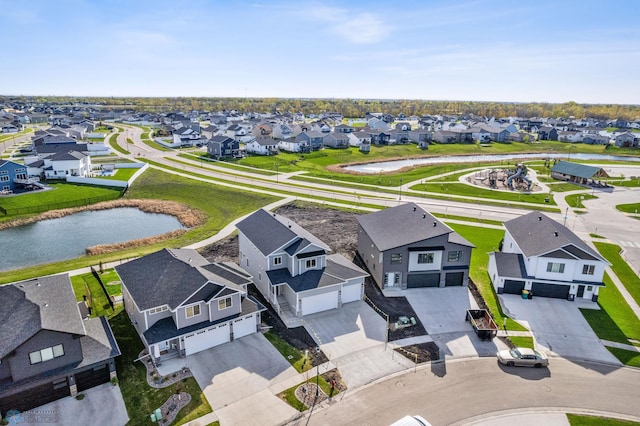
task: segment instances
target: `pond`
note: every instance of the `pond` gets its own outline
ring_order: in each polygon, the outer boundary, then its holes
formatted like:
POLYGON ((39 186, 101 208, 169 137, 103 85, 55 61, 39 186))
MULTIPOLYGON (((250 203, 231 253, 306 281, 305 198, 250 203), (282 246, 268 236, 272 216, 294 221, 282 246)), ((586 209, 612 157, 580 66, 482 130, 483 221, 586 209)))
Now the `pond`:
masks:
POLYGON ((111 244, 158 235, 184 228, 175 217, 163 214, 147 213, 135 208, 116 208, 108 210, 87 211, 60 218, 46 220, 18 227, 0 231, 0 245, 2 252, 0 259, 0 271, 20 268, 78 257, 84 254, 87 247, 103 244, 111 244))
POLYGON ((572 154, 548 153, 531 153, 527 154, 498 154, 476 155, 458 155, 442 156, 400 160, 363 164, 344 167, 344 170, 373 174, 396 171, 402 168, 420 165, 425 165, 449 163, 462 163, 493 162, 539 158, 546 159, 546 158, 566 160, 574 159, 579 160, 623 161, 640 162, 640 158, 633 157, 599 154, 594 154, 576 153, 572 154))

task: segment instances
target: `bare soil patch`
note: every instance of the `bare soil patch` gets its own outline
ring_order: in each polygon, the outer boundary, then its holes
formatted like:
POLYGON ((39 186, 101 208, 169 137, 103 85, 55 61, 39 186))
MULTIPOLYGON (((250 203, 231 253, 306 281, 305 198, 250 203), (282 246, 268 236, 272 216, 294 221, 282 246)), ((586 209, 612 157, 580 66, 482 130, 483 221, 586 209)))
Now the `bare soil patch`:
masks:
POLYGON ((419 364, 430 361, 438 361, 440 351, 438 345, 434 342, 428 342, 419 344, 405 346, 401 348, 397 348, 394 350, 404 356, 411 361, 419 364))

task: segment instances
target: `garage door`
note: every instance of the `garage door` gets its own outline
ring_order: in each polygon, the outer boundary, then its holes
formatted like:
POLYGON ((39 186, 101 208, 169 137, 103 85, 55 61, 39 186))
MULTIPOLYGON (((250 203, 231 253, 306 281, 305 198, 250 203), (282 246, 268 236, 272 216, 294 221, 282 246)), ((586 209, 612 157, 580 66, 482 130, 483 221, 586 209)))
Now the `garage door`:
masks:
POLYGON ((525 283, 524 281, 512 280, 505 280, 503 291, 503 293, 512 294, 521 294, 525 287, 525 283))
POLYGON ((324 311, 337 308, 338 304, 338 291, 333 291, 335 292, 326 293, 318 295, 306 297, 302 299, 302 311, 303 315, 306 315, 324 311))
POLYGON ((246 317, 234 320, 232 324, 233 328, 233 332, 234 340, 256 332, 257 328, 256 319, 253 314, 246 317))
POLYGON ((5 415, 8 410, 14 410, 25 411, 48 403, 65 397, 70 395, 70 391, 66 377, 55 381, 44 384, 6 397, 0 398, 1 418, 5 415))
POLYGON ((101 384, 106 383, 110 380, 109 370, 107 365, 103 365, 103 366, 93 369, 85 371, 75 374, 75 378, 78 391, 83 391, 101 384))
POLYGON ((564 299, 568 299, 570 288, 570 286, 566 285, 561 285, 544 283, 534 282, 532 285, 532 292, 534 297, 546 297, 564 299))
POLYGON ((440 275, 439 273, 430 273, 428 274, 409 274, 407 277, 407 288, 432 287, 439 287, 440 275))
POLYGON ((197 332, 185 337, 184 343, 186 356, 215 346, 231 341, 230 340, 230 328, 227 323, 225 323, 220 325, 203 330, 197 332))
POLYGON ((464 272, 452 272, 450 273, 446 273, 445 278, 445 286, 462 286, 463 284, 464 272))
POLYGON ((343 286, 341 292, 342 304, 355 301, 362 300, 362 287, 360 283, 356 285, 343 286))

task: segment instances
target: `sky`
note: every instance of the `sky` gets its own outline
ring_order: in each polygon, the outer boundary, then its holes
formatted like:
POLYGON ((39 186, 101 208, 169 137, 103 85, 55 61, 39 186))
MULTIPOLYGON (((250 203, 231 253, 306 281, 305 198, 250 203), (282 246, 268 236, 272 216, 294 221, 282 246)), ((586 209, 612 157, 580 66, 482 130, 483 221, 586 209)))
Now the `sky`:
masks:
POLYGON ((636 0, 505 0, 331 1, 117 0, 0 0, 0 37, 3 41, 0 86, 0 95, 136 96, 338 98, 455 100, 521 102, 560 102, 640 104, 640 2, 636 0))

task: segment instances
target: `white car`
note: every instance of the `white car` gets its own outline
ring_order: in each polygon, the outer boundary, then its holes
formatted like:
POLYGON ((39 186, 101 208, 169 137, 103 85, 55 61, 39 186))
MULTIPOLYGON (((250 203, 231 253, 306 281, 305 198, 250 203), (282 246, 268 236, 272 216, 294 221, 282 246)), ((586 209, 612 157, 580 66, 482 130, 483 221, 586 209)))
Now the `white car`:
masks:
POLYGON ((513 349, 500 351, 496 353, 499 362, 507 366, 526 366, 538 368, 545 366, 548 366, 548 358, 544 354, 529 348, 515 348, 513 349))
POLYGON ((391 424, 390 426, 432 426, 430 422, 418 415, 407 415, 391 424))

